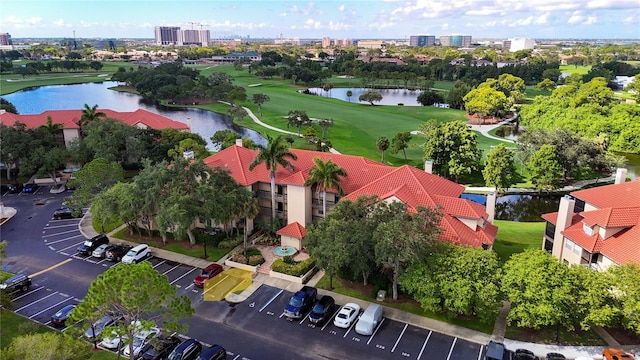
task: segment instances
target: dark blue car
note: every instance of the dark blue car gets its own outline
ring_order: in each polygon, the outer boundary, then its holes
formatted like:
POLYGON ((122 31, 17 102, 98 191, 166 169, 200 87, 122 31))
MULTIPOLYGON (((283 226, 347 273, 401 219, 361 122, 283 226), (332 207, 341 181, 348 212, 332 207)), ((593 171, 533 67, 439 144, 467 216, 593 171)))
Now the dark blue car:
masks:
POLYGON ((302 317, 305 312, 309 309, 316 299, 317 293, 317 289, 313 287, 307 286, 303 286, 303 288, 292 296, 284 311, 285 316, 290 319, 298 319, 302 317))
POLYGON ((75 309, 76 305, 67 305, 54 314, 51 319, 52 324, 56 326, 64 326, 66 321, 69 317, 72 311, 75 309))
POLYGON ((32 183, 27 183, 29 184, 25 184, 22 190, 23 193, 34 193, 40 187, 36 184, 32 183))

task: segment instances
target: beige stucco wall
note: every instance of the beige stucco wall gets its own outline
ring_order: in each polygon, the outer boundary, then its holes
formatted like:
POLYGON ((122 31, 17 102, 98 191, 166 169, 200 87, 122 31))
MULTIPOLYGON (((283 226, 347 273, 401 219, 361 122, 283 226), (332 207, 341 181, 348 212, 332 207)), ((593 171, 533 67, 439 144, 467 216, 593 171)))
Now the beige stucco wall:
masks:
POLYGON ((608 269, 608 267, 612 266, 613 265, 618 265, 614 261, 603 255, 600 255, 597 264, 599 265, 599 269, 600 271, 604 271, 608 269))
POLYGON ((478 220, 476 219, 467 218, 461 217, 455 217, 472 230, 475 231, 476 231, 478 224, 478 220))
POLYGON ((606 239, 613 235, 626 228, 624 227, 610 227, 606 228, 600 227, 599 230, 599 235, 604 239, 606 239))
POLYGON ((286 206, 287 212, 287 224, 297 222, 306 227, 312 220, 312 192, 310 187, 291 185, 287 185, 286 191, 287 195, 287 202, 286 206))
POLYGON ((70 148, 71 144, 71 142, 79 137, 79 130, 77 129, 63 129, 63 133, 66 149, 70 148))
POLYGON ((299 239, 288 236, 281 235, 281 246, 291 246, 299 250, 302 248, 302 241, 299 239))
POLYGON ((581 264, 581 256, 583 248, 566 238, 564 240, 564 246, 562 254, 562 261, 566 260, 570 265, 577 264, 581 264))
POLYGON ((590 204, 585 202, 584 208, 583 212, 597 210, 600 209, 590 204))

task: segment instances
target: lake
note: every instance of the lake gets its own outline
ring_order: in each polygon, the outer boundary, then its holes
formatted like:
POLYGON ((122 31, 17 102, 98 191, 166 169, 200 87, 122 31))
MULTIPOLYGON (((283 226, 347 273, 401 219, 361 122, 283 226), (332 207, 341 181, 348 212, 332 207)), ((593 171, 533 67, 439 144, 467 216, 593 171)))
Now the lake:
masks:
POLYGON ((201 135, 207 142, 207 150, 215 150, 209 138, 218 130, 231 130, 241 135, 250 137, 258 144, 266 145, 266 141, 258 132, 235 125, 229 116, 199 109, 172 108, 160 105, 152 101, 146 100, 139 95, 109 90, 109 87, 118 86, 117 82, 108 81, 101 83, 88 83, 84 84, 44 86, 20 91, 2 96, 8 101, 14 104, 20 114, 39 114, 47 110, 66 110, 83 109, 85 104, 92 106, 97 104, 98 108, 109 109, 122 112, 132 112, 140 108, 190 125, 192 132, 201 135))
POLYGON ((334 88, 328 91, 328 92, 321 88, 308 88, 309 92, 317 96, 330 97, 332 98, 356 103, 369 104, 368 102, 362 102, 358 100, 359 96, 367 91, 372 90, 379 92, 383 97, 381 101, 374 103, 377 105, 395 105, 402 104, 405 106, 423 106, 417 101, 417 97, 421 94, 422 90, 394 89, 380 89, 358 88, 334 88), (349 99, 347 95, 347 91, 352 91, 352 95, 349 99))

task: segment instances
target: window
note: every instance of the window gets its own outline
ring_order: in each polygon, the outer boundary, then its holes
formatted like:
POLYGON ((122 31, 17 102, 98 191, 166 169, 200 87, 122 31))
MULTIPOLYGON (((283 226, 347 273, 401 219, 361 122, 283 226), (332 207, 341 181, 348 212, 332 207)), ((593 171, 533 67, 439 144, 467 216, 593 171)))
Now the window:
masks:
POLYGON ((567 239, 565 242, 565 248, 569 250, 572 250, 574 245, 574 243, 570 240, 567 239))

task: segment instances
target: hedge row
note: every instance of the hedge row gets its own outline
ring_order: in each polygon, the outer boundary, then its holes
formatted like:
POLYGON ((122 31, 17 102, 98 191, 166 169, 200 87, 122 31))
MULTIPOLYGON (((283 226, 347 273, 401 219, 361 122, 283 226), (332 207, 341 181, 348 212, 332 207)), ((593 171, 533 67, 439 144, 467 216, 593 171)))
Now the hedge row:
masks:
POLYGON ((274 261, 271 267, 271 270, 293 276, 302 276, 315 267, 315 259, 310 258, 303 261, 293 264, 289 264, 285 263, 282 259, 278 259, 274 261))
POLYGON ((243 243, 243 238, 242 236, 238 236, 233 238, 232 238, 221 241, 218 244, 218 248, 233 248, 243 243))

